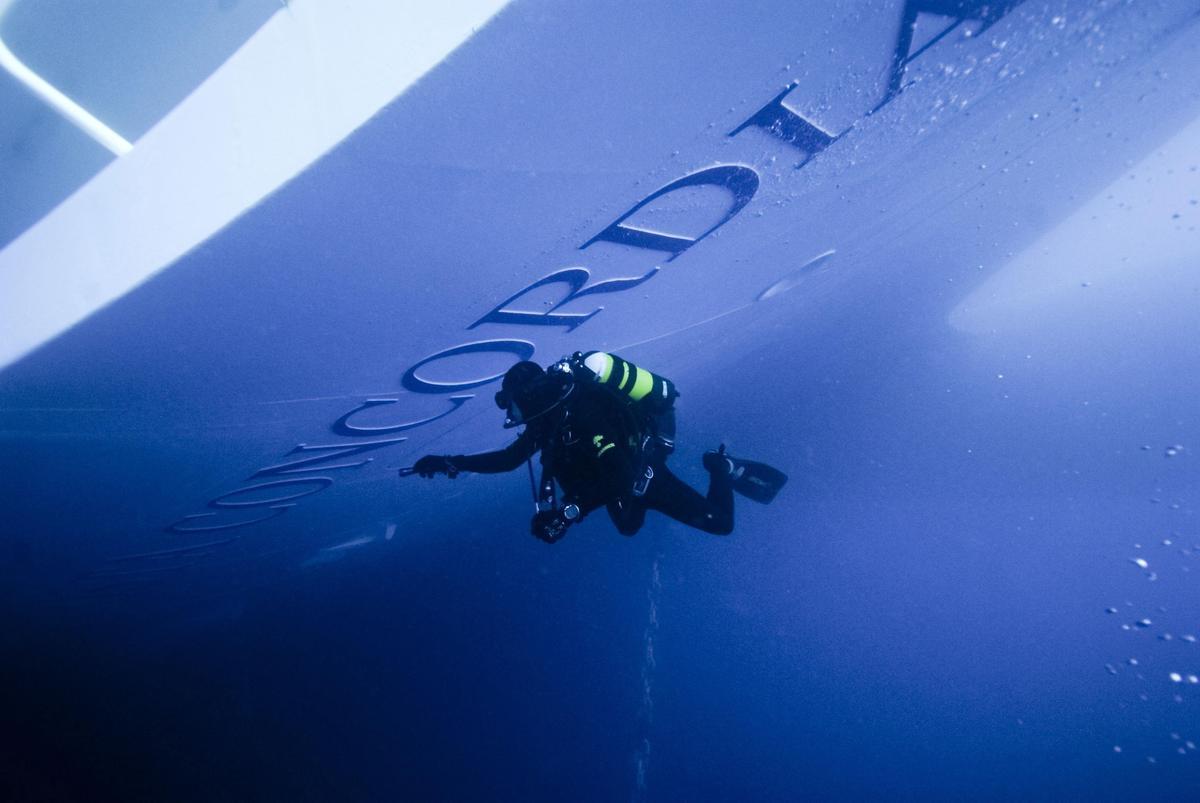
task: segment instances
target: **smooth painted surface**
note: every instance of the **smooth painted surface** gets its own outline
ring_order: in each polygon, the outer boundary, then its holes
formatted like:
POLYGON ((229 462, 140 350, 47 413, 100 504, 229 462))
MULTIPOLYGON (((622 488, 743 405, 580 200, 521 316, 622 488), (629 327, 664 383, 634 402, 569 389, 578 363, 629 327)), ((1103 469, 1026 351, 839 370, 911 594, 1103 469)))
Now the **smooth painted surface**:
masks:
POLYGON ((0 182, 5 187, 0 199, 0 249, 8 244, 71 195, 179 104, 274 14, 285 8, 278 0, 236 0, 216 2, 161 3, 154 0, 112 0, 98 4, 73 0, 3 0, 0 5, 0 182))
MULTIPOLYGON (((1188 3, 1007 5, 940 38, 892 80, 903 5, 723 6, 517 3, 310 168, 148 281, 1 373, 4 491, 5 702, 25 737, 7 775, 27 790, 110 790, 122 799, 543 799, 548 800, 1189 799, 1200 780, 1200 672, 1196 446, 1200 318, 1195 260, 1198 17, 1188 3), (504 445, 491 379, 522 355, 545 361, 584 348, 607 348, 673 380, 681 390, 677 474, 702 487, 701 451, 719 444, 787 470, 792 481, 770 508, 739 500, 736 533, 716 539, 656 518, 631 541, 594 515, 552 548, 529 537, 525 473, 427 482, 394 474, 420 456, 504 445), (787 124, 744 126, 794 83, 774 114, 787 124)), ((935 40, 924 17, 907 53, 935 40)))
MULTIPOLYGON (((99 164, 75 162, 90 150, 63 146, 65 156, 31 160, 28 156, 58 139, 73 140, 77 134, 38 124, 36 110, 3 166, 15 179, 7 201, 24 234, 0 249, 0 366, 10 363, 163 269, 300 171, 423 76, 504 5, 503 0, 472 0, 439 7, 373 0, 339 4, 304 0, 281 7, 178 106, 177 90, 204 76, 203 43, 222 53, 220 36, 239 33, 262 17, 263 2, 228 9, 209 38, 188 35, 182 56, 140 43, 144 39, 170 45, 170 31, 198 10, 155 3, 148 12, 139 0, 122 6, 123 14, 106 21, 107 37, 87 38, 88 28, 66 27, 88 46, 73 70, 59 63, 64 45, 42 47, 42 59, 26 58, 31 65, 66 89, 80 83, 79 99, 121 131, 137 131, 137 149, 106 168, 28 229, 47 209, 44 188, 72 187, 99 164), (132 26, 142 16, 139 39, 112 29, 122 21, 132 26), (158 61, 171 60, 167 81, 154 74, 158 61)), ((58 5, 34 9, 26 3, 14 8, 13 41, 64 38, 63 25, 40 31, 33 23, 66 15, 58 5)), ((107 4, 97 4, 93 10, 104 18, 107 4)))

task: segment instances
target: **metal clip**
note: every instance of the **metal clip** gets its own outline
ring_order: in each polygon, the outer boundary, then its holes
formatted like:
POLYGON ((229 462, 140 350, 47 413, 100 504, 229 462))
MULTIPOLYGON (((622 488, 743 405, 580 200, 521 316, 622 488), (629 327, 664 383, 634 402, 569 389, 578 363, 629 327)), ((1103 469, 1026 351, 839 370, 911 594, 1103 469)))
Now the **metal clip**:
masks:
POLYGON ((654 476, 653 466, 647 465, 643 474, 634 485, 632 494, 636 497, 640 497, 644 496, 650 483, 654 476))

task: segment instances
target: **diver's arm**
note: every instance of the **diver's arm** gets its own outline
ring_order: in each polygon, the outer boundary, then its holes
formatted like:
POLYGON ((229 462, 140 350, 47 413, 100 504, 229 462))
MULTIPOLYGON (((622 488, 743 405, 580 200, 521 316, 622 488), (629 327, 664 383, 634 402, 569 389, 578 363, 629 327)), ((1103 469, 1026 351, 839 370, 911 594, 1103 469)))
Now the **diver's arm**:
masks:
POLYGON ((412 469, 402 470, 402 476, 406 470, 430 478, 441 472, 454 479, 461 471, 480 473, 499 473, 513 470, 530 457, 536 450, 537 446, 534 438, 526 432, 521 434, 512 444, 501 450, 470 455, 426 455, 417 460, 412 469))
POLYGON ((456 470, 478 473, 500 473, 514 470, 531 457, 536 450, 535 440, 526 430, 508 447, 496 451, 467 455, 457 455, 447 456, 447 460, 456 470))

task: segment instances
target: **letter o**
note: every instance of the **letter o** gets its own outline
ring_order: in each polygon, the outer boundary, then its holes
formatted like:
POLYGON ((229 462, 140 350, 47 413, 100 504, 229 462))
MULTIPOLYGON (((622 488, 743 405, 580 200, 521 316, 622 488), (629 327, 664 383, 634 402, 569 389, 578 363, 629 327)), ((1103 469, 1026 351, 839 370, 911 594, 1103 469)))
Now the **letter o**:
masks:
POLYGON ((423 379, 416 375, 418 370, 431 362, 458 355, 489 352, 493 351, 514 354, 520 361, 530 359, 536 351, 534 343, 521 340, 504 339, 473 342, 446 349, 424 358, 406 371, 402 379, 402 386, 409 391, 420 393, 443 393, 470 389, 495 381, 504 375, 505 371, 484 377, 456 382, 441 382, 423 379))

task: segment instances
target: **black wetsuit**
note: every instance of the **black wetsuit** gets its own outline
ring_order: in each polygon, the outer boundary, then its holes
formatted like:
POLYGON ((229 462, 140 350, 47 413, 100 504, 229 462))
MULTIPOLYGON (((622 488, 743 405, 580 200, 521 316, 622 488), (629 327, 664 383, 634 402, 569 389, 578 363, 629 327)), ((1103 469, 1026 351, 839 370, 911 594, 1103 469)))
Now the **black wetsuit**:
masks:
POLYGON ((562 406, 543 417, 532 421, 511 445, 501 450, 481 454, 452 456, 448 459, 459 470, 482 473, 499 473, 515 469, 540 450, 543 469, 563 489, 563 504, 577 504, 584 515, 604 504, 620 533, 631 536, 642 527, 647 509, 657 510, 685 524, 715 534, 726 535, 733 529, 733 492, 729 476, 713 474, 706 498, 676 477, 665 465, 666 454, 658 453, 645 457, 641 445, 644 427, 638 409, 604 387, 581 380, 562 406), (647 459, 654 475, 643 496, 634 495, 634 484, 642 477, 647 459))

